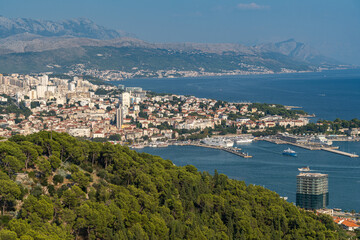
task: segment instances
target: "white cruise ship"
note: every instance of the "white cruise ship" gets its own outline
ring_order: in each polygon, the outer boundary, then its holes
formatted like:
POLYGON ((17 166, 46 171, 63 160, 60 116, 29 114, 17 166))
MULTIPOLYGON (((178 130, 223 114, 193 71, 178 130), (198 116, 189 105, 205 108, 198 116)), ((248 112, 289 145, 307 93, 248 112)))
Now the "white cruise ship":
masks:
POLYGON ((233 147, 234 143, 232 140, 221 138, 206 138, 202 140, 203 143, 211 146, 226 147, 233 147))
POLYGON ((234 141, 236 141, 236 144, 245 144, 250 143, 254 140, 252 138, 242 137, 240 138, 238 138, 234 141))
POLYGON ((310 140, 312 142, 321 144, 330 146, 330 144, 331 146, 333 142, 330 140, 329 140, 324 136, 320 135, 318 136, 314 136, 316 137, 310 140))

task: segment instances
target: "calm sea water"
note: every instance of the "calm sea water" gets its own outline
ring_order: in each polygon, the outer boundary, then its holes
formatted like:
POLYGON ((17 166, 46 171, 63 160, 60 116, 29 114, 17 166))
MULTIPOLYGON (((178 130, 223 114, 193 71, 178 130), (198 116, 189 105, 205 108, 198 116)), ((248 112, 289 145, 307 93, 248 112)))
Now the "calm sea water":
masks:
POLYGON ((340 118, 349 120, 353 118, 360 118, 360 70, 344 70, 340 71, 330 71, 315 73, 304 73, 264 75, 236 76, 211 77, 191 78, 163 79, 135 79, 118 82, 127 86, 138 86, 155 92, 170 93, 195 96, 235 102, 244 101, 268 103, 275 103, 294 106, 300 106, 309 113, 315 113, 318 118, 332 120, 336 118, 340 118))
MULTIPOLYGON (((247 159, 222 151, 218 150, 189 146, 170 146, 167 148, 145 148, 138 151, 160 156, 165 159, 169 159, 179 166, 183 166, 189 164, 196 166, 200 171, 209 171, 212 175, 216 168, 219 173, 223 173, 233 179, 243 180, 248 184, 252 184, 261 185, 276 192, 281 196, 287 196, 289 202, 296 202, 296 176, 300 167, 309 166, 312 172, 316 172, 329 174, 329 188, 330 202, 329 207, 360 211, 360 158, 351 158, 323 151, 312 151, 292 146, 278 145, 266 142, 260 141, 245 145, 238 145, 254 158, 247 159), (298 153, 298 157, 283 156, 281 152, 289 146, 298 153)), ((334 145, 340 146, 341 149, 348 152, 355 152, 360 153, 360 142, 335 142, 334 145)))
MULTIPOLYGON (((237 102, 242 101, 273 103, 303 107, 305 111, 316 114, 318 118, 333 120, 337 118, 347 119, 360 118, 360 70, 346 70, 342 71, 329 71, 318 73, 289 74, 242 76, 169 79, 136 79, 119 82, 127 86, 139 86, 155 92, 172 93, 237 102)), ((350 158, 322 151, 311 151, 291 146, 291 148, 298 152, 298 157, 287 157, 280 153, 289 146, 271 144, 266 142, 256 142, 241 147, 255 157, 248 160, 222 151, 188 146, 171 146, 167 148, 147 148, 140 150, 172 160, 176 165, 184 165, 191 164, 195 166, 201 171, 207 171, 211 173, 216 169, 234 179, 243 180, 248 184, 261 185, 280 194, 288 197, 290 202, 295 202, 297 168, 308 166, 315 172, 325 173, 329 174, 330 207, 335 207, 349 210, 354 209, 360 212, 360 158, 350 158)), ((360 142, 335 142, 334 145, 338 145, 343 151, 360 153, 360 142)))

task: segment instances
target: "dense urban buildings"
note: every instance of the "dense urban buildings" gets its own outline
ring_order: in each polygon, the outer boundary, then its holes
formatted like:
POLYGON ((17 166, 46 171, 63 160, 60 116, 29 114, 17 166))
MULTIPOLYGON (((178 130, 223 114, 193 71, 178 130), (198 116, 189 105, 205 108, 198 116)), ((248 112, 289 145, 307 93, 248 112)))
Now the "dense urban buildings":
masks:
POLYGON ((307 209, 318 209, 325 208, 329 203, 328 180, 328 174, 312 173, 300 173, 297 177, 297 186, 296 201, 296 205, 302 208, 307 209))
MULTIPOLYGON (((72 77, 64 75, 57 76, 44 74, 32 75, 11 74, 6 76, 0 75, 0 92, 2 96, 0 103, 4 108, 0 115, 0 136, 7 137, 16 134, 22 134, 26 135, 48 129, 57 132, 66 132, 74 136, 94 139, 99 138, 108 138, 113 135, 117 135, 116 139, 121 143, 129 144, 145 142, 152 142, 199 137, 197 134, 206 129, 213 129, 215 134, 225 129, 231 129, 231 133, 237 134, 263 131, 276 126, 282 127, 303 126, 308 123, 308 119, 297 114, 289 116, 278 116, 274 114, 269 114, 248 103, 231 103, 210 99, 171 94, 159 94, 149 93, 139 87, 133 87, 102 85, 96 85, 80 77, 72 77), (27 109, 27 115, 22 111, 15 112, 8 109, 11 104, 15 108, 27 109)), ((271 110, 276 110, 278 106, 270 105, 271 110)), ((282 107, 282 112, 288 111, 282 107)), ((206 137, 205 133, 201 136, 206 137)))

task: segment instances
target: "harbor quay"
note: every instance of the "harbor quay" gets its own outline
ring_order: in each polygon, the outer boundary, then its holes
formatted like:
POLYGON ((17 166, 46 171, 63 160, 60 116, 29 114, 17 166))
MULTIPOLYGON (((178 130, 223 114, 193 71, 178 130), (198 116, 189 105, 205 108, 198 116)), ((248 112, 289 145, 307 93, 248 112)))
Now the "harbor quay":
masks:
POLYGON ((336 154, 353 158, 358 158, 359 155, 339 150, 339 146, 332 146, 332 141, 327 141, 326 143, 316 142, 310 142, 312 141, 298 143, 294 141, 290 141, 287 139, 282 138, 277 135, 273 136, 259 137, 253 137, 252 135, 248 134, 239 135, 235 134, 231 134, 223 136, 214 136, 199 140, 177 141, 173 141, 169 140, 164 142, 155 142, 147 144, 134 144, 129 147, 133 148, 154 147, 166 147, 170 145, 188 146, 192 146, 215 149, 225 151, 244 158, 252 158, 253 156, 248 153, 241 151, 242 149, 238 147, 234 147, 234 143, 250 143, 254 141, 264 141, 276 144, 292 145, 301 148, 312 151, 317 150, 321 150, 336 154))
POLYGON ((222 150, 233 154, 244 158, 252 158, 252 156, 244 152, 241 152, 241 148, 233 147, 228 147, 214 146, 208 145, 198 142, 196 143, 186 143, 182 144, 183 146, 187 145, 190 146, 194 146, 208 148, 222 150))
POLYGON ((315 142, 317 141, 311 141, 308 139, 304 139, 303 137, 291 136, 286 136, 284 137, 285 134, 279 134, 274 136, 260 137, 256 139, 258 140, 265 141, 276 144, 286 144, 291 145, 309 150, 321 150, 353 158, 357 158, 360 156, 354 153, 349 153, 344 151, 338 150, 340 148, 337 146, 332 146, 332 141, 327 140, 322 142, 321 141, 315 142))

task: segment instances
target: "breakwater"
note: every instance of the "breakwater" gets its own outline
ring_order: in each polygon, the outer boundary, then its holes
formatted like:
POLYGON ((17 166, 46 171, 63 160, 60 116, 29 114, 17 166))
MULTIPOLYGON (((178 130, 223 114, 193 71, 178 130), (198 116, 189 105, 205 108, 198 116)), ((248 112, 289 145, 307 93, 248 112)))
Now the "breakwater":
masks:
POLYGON ((322 150, 333 153, 349 157, 354 158, 360 157, 359 156, 359 155, 338 150, 340 148, 337 146, 326 146, 326 147, 319 145, 304 144, 294 143, 282 140, 275 138, 260 138, 257 140, 260 140, 276 144, 283 144, 292 145, 297 147, 302 148, 309 150, 322 150))
POLYGON ((244 152, 243 151, 242 153, 240 148, 228 147, 215 146, 199 143, 183 143, 178 145, 187 146, 193 146, 207 148, 215 149, 220 150, 231 153, 238 156, 245 158, 252 158, 252 156, 244 152))

